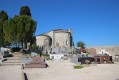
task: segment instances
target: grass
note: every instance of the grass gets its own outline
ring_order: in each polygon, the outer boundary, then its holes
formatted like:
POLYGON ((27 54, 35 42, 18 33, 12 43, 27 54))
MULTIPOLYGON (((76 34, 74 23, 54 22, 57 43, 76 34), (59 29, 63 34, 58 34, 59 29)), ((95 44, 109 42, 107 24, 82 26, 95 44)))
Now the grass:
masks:
POLYGON ((80 65, 76 65, 75 67, 74 65, 74 69, 80 69, 84 67, 80 65))
POLYGON ((46 60, 50 60, 50 56, 48 54, 44 54, 42 55, 46 60))

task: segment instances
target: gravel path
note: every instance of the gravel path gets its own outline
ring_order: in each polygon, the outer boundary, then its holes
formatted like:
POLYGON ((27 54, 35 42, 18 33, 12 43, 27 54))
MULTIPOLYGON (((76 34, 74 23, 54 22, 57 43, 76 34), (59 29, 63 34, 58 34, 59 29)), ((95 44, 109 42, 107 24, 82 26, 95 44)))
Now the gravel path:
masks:
POLYGON ((95 66, 91 66, 80 69, 74 69, 73 66, 76 65, 72 63, 68 60, 64 60, 66 61, 47 61, 47 62, 49 66, 48 68, 27 68, 23 71, 27 74, 28 80, 119 80, 119 63, 113 64, 99 64, 95 66))
POLYGON ((6 65, 4 66, 0 66, 0 80, 23 80, 22 70, 21 69, 21 65, 6 65))

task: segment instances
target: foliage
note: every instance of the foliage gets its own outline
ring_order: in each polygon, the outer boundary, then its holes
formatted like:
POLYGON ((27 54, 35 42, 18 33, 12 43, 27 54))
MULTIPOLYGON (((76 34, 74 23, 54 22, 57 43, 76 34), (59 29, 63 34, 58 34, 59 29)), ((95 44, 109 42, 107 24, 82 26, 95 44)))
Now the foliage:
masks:
POLYGON ((20 10, 20 15, 24 15, 31 16, 30 9, 28 6, 22 6, 20 10))
POLYGON ((84 67, 80 65, 76 65, 75 67, 74 65, 74 69, 80 69, 84 67))
POLYGON ((32 38, 34 34, 34 33, 36 30, 36 21, 34 21, 31 17, 23 15, 24 16, 16 16, 15 14, 14 18, 10 18, 9 20, 5 22, 4 26, 3 31, 5 35, 4 37, 6 42, 14 43, 15 41, 15 43, 22 42, 26 42, 26 43, 31 40, 32 40, 32 38))
POLYGON ((17 30, 18 32, 15 22, 15 20, 11 18, 5 22, 3 26, 4 26, 3 29, 3 30, 5 41, 9 42, 16 41, 14 42, 18 41, 17 36, 17 30))
MULTIPOLYGON (((32 39, 33 41, 32 36, 33 38, 33 33, 35 32, 36 28, 36 21, 31 21, 30 23, 26 22, 25 23, 26 19, 24 17, 23 20, 20 21, 24 23, 21 25, 26 28, 23 29, 22 27, 23 31, 24 29, 27 31, 24 32, 22 38, 23 36, 22 40, 22 44, 24 41, 25 46, 21 45, 25 48, 27 48, 27 42, 33 42, 32 39), (25 22, 23 22, 23 21, 24 21, 25 22)), ((20 14, 19 12, 20 16, 24 16, 29 17, 31 18, 31 14, 30 9, 28 6, 22 6, 20 10, 20 14)), ((21 29, 21 31, 22 31, 22 30, 21 29)))
POLYGON ((31 51, 33 52, 37 52, 39 47, 40 46, 35 46, 35 45, 31 47, 31 51))
MULTIPOLYGON (((19 34, 20 32, 19 37, 21 36, 21 41, 25 43, 30 42, 31 41, 34 34, 36 30, 36 21, 34 21, 31 17, 23 15, 24 16, 20 16, 20 20, 18 26, 20 26, 19 29, 19 34)), ((25 47, 26 49, 26 46, 25 47)))
POLYGON ((49 54, 42 54, 42 55, 46 60, 50 60, 50 58, 49 54))
POLYGON ((4 11, 0 11, 0 46, 1 46, 5 45, 4 38, 3 29, 3 25, 6 20, 8 20, 8 16, 6 12, 4 11))
POLYGON ((81 48, 85 47, 85 43, 82 41, 78 41, 77 43, 77 47, 81 47, 81 48))
POLYGON ((44 54, 41 56, 45 56, 49 57, 49 54, 44 54))
POLYGON ((7 20, 8 20, 8 16, 6 12, 4 11, 0 11, 0 20, 4 21, 7 20))
MULTIPOLYGON (((5 44, 14 44, 23 43, 25 44, 24 48, 27 48, 27 42, 32 42, 33 38, 32 40, 34 34, 36 30, 36 21, 32 19, 30 11, 30 8, 27 6, 22 6, 20 10, 20 16, 15 15, 12 19, 11 17, 8 21, 8 16, 6 12, 2 11, 0 11, 0 46, 3 46, 3 42, 5 44)), ((23 45, 22 46, 23 48, 23 45)))

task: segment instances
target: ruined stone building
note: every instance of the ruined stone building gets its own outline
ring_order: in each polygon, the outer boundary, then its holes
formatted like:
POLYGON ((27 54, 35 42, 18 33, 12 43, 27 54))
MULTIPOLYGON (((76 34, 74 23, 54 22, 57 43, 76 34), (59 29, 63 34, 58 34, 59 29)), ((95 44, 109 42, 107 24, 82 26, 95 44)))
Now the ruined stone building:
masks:
POLYGON ((46 33, 40 34, 42 35, 37 35, 36 38, 36 44, 37 46, 41 46, 44 47, 45 50, 49 50, 53 48, 60 47, 60 48, 63 47, 69 49, 72 47, 72 30, 68 29, 70 30, 56 29, 58 30, 53 30, 46 33))

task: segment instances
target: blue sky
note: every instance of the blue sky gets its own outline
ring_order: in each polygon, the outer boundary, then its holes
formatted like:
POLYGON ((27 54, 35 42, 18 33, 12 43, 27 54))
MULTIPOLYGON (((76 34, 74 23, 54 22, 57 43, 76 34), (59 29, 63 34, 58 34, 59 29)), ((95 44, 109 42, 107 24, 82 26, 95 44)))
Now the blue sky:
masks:
POLYGON ((85 42, 87 46, 104 46, 119 45, 119 0, 0 0, 0 10, 3 10, 7 12, 9 16, 10 17, 14 17, 14 15, 18 15, 20 10, 21 6, 29 6, 31 11, 32 17, 33 19, 37 21, 37 26, 36 35, 55 29, 72 29, 73 31, 73 39, 76 46, 77 41, 81 41, 85 42))

